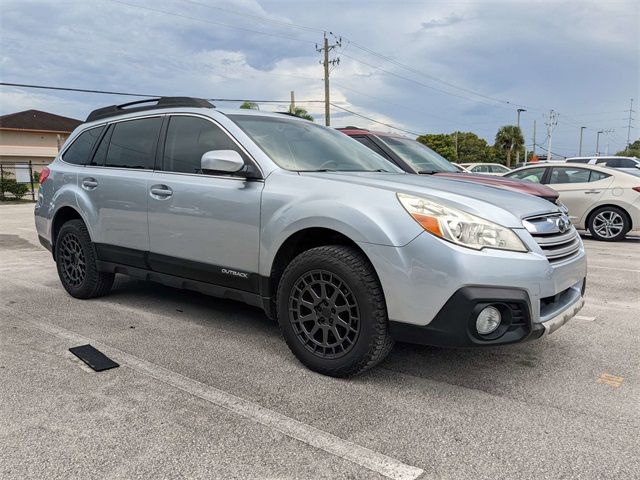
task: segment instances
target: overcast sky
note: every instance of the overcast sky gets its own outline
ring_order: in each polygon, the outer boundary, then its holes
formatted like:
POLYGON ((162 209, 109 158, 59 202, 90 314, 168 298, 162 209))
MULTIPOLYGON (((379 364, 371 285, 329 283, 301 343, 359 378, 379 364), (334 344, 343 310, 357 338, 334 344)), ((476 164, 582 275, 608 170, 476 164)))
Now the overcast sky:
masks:
MULTIPOLYGON (((634 110, 640 110, 640 2, 608 0, 571 2, 553 1, 511 1, 273 0, 126 0, 48 1, 2 0, 0 19, 0 64, 2 81, 161 95, 181 95, 230 99, 287 100, 292 89, 299 100, 323 100, 322 68, 314 45, 321 42, 323 29, 342 38, 342 46, 331 53, 341 61, 332 72, 332 101, 342 107, 411 132, 426 133, 473 131, 492 143, 499 126, 515 122, 517 106, 526 109, 520 120, 528 144, 532 144, 533 122, 537 120, 537 144, 546 144, 545 114, 552 108, 560 112, 551 150, 562 155, 576 155, 580 126, 586 126, 582 153, 594 152, 597 130, 615 129, 612 134, 600 136, 602 153, 608 141, 611 154, 625 146, 629 98, 635 98, 634 110)), ((82 119, 92 108, 132 100, 126 97, 0 87, 0 114, 33 108, 82 119)), ((391 129, 335 109, 332 126, 358 125, 387 131, 391 129)), ((318 122, 323 122, 322 103, 306 103, 318 122)), ((284 110, 284 104, 260 105, 263 110, 284 110)), ((239 104, 218 102, 219 106, 235 107, 239 104)), ((638 128, 632 130, 632 140, 638 137, 638 128)))

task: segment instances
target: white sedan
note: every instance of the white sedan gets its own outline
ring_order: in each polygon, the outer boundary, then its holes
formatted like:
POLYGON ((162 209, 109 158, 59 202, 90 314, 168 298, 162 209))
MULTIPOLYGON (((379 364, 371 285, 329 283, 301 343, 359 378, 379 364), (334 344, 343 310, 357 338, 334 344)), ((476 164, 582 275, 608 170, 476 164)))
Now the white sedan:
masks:
POLYGON ((629 231, 640 232, 640 178, 618 170, 593 165, 561 164, 545 164, 543 165, 531 165, 516 169, 504 175, 505 177, 524 180, 548 185, 560 193, 559 201, 567 207, 573 224, 579 229, 588 229, 595 239, 607 241, 622 240, 629 231))
POLYGON ((503 175, 509 172, 510 170, 509 168, 501 164, 495 163, 463 163, 458 164, 471 173, 475 173, 493 175, 503 175))

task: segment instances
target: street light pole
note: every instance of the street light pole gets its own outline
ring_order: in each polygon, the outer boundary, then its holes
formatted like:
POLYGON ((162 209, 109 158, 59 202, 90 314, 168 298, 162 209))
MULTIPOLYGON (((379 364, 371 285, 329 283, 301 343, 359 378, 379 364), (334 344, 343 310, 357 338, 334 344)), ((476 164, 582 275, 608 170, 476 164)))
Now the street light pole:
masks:
POLYGON ((578 156, 581 156, 582 150, 583 132, 585 128, 587 127, 584 126, 580 127, 580 134, 579 149, 578 156))
POLYGON ((596 152, 596 156, 599 156, 599 138, 600 134, 604 133, 604 131, 598 131, 597 134, 596 152))
MULTIPOLYGON (((521 112, 526 112, 526 110, 522 108, 518 108, 517 111, 517 126, 519 130, 520 128, 520 116, 521 112)), ((516 153, 516 166, 519 162, 519 156, 520 150, 518 149, 516 153)), ((526 160, 526 155, 525 157, 525 162, 526 160)))

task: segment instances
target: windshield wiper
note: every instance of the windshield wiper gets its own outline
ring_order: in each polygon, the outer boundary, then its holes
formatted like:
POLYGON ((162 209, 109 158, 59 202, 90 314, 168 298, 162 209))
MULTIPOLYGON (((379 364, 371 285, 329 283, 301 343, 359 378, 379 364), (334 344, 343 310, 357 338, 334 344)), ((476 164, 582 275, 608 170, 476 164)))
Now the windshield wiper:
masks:
POLYGON ((439 170, 421 170, 416 173, 421 174, 426 174, 430 175, 432 174, 441 173, 441 171, 439 170))

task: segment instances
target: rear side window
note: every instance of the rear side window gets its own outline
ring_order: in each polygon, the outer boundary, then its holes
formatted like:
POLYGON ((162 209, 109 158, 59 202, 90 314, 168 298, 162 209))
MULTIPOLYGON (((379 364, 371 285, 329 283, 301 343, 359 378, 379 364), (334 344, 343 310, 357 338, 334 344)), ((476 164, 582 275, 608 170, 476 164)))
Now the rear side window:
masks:
POLYGON ((68 163, 78 165, 83 165, 87 164, 92 151, 95 144, 104 129, 104 125, 84 131, 84 132, 79 135, 65 152, 62 157, 63 160, 68 163))
POLYGON ((186 173, 201 173, 201 158, 204 153, 213 150, 235 150, 246 160, 245 155, 223 130, 211 122, 201 118, 189 116, 172 116, 167 129, 163 158, 163 171, 186 173))
POLYGON ((595 171, 591 171, 589 179, 589 182, 592 182, 601 180, 609 177, 611 175, 601 172, 595 171))
POLYGON ((583 183, 589 182, 590 170, 579 168, 572 168, 554 167, 551 172, 549 183, 552 184, 583 183))
POLYGON ((505 173, 510 171, 509 169, 503 166, 499 165, 490 165, 489 168, 492 173, 505 173))
POLYGON ((154 164, 156 147, 162 121, 163 120, 159 117, 119 122, 112 127, 111 137, 106 156, 105 166, 112 167, 146 169, 154 169, 154 164))
POLYGON ((489 166, 485 165, 479 165, 471 167, 470 166, 471 171, 475 173, 490 173, 490 169, 489 166))

